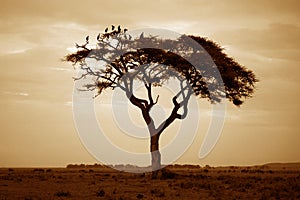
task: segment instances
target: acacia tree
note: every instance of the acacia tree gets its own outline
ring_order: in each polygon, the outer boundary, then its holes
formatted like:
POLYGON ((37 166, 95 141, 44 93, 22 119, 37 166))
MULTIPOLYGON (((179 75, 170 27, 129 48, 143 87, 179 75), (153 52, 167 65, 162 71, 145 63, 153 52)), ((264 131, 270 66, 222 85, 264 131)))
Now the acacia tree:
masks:
MULTIPOLYGON (((258 81, 252 71, 247 69, 225 54, 220 46, 214 42, 200 36, 186 35, 181 36, 175 40, 158 38, 157 36, 145 36, 143 32, 138 37, 134 38, 127 33, 127 29, 121 29, 120 25, 115 31, 113 26, 111 31, 105 30, 105 33, 97 35, 97 43, 95 47, 88 47, 89 41, 89 36, 86 37, 86 43, 82 45, 76 44, 77 52, 65 56, 65 60, 78 65, 81 70, 81 74, 74 80, 79 80, 91 76, 95 79, 93 83, 86 84, 82 90, 98 90, 97 95, 101 94, 103 90, 119 88, 125 92, 126 96, 132 104, 140 109, 143 119, 147 125, 150 136, 150 147, 153 171, 155 171, 161 168, 161 156, 159 150, 159 139, 164 130, 172 124, 177 119, 184 119, 188 113, 188 101, 193 94, 201 98, 206 98, 212 103, 219 103, 224 96, 235 105, 240 106, 246 98, 251 97, 255 89, 255 83, 258 81), (156 126, 150 112, 153 107, 159 101, 159 95, 153 99, 153 87, 162 86, 169 78, 177 79, 180 86, 179 92, 172 97, 173 108, 168 117, 160 124, 156 126), (140 81, 144 85, 147 92, 147 98, 143 99, 137 97, 134 93, 133 85, 134 81, 140 81), (96 59, 103 66, 97 67, 93 67, 86 64, 86 58, 96 59), (200 51, 191 45, 186 46, 181 44, 191 43, 191 40, 204 48, 200 51), (221 80, 215 76, 217 70, 221 76, 221 80), (198 66, 194 66, 191 62, 195 61, 198 66), (182 57, 183 53, 185 58, 182 57)), ((158 172, 153 172, 154 176, 156 176, 158 172)))

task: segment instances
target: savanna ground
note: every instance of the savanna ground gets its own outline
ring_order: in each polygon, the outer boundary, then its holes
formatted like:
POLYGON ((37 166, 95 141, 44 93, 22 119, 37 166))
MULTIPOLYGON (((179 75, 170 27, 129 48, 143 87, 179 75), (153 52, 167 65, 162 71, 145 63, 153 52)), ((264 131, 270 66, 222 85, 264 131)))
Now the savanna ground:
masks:
POLYGON ((141 199, 300 199, 300 164, 277 164, 247 167, 204 167, 187 165, 183 166, 177 165, 167 167, 167 172, 163 174, 160 178, 155 180, 151 179, 151 174, 138 174, 122 172, 98 165, 87 166, 81 165, 70 165, 66 168, 4 168, 0 169, 0 199, 20 199, 24 200, 37 199, 110 199, 114 200, 141 199))

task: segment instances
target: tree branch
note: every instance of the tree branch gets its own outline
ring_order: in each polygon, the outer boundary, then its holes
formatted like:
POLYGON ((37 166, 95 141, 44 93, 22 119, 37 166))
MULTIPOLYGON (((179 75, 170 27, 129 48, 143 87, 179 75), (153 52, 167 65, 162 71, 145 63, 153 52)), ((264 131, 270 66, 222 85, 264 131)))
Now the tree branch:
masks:
POLYGON ((161 124, 156 130, 157 134, 160 135, 172 122, 176 119, 180 119, 180 115, 177 114, 178 109, 179 111, 180 105, 177 101, 177 97, 175 95, 172 100, 174 105, 173 109, 169 117, 163 122, 161 124))
POLYGON ((188 107, 187 107, 189 99, 193 92, 193 91, 189 86, 187 82, 187 85, 183 87, 183 81, 181 81, 181 89, 172 99, 172 101, 174 105, 173 109, 170 115, 156 130, 158 134, 160 134, 176 119, 184 119, 187 115, 188 111, 188 107), (177 99, 181 94, 182 96, 182 101, 179 103, 177 100, 177 99), (181 114, 178 113, 178 111, 182 106, 183 108, 183 113, 181 114), (188 89, 187 94, 185 94, 185 90, 188 89))

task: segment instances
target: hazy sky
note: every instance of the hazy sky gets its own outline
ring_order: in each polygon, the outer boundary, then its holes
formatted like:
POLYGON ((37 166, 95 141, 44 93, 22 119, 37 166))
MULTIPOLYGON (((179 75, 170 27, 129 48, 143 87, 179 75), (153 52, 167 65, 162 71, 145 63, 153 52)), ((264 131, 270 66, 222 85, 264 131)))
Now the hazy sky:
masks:
POLYGON ((65 1, 33 1, 1 0, 0 13, 0 65, 1 69, 0 78, 0 122, 1 126, 0 139, 0 167, 17 166, 64 166, 69 163, 93 163, 97 162, 87 151, 80 141, 74 125, 72 110, 72 96, 74 71, 71 65, 60 60, 76 42, 84 42, 85 35, 89 35, 94 42, 97 34, 112 24, 121 24, 132 30, 138 28, 165 28, 182 33, 195 34, 209 37, 225 47, 228 54, 255 72, 260 80, 254 98, 248 100, 240 109, 228 104, 227 116, 221 137, 214 149, 205 159, 198 159, 198 151, 203 138, 197 137, 192 146, 178 162, 214 165, 251 165, 272 162, 291 162, 300 161, 299 103, 300 91, 300 22, 299 1, 295 0, 253 0, 249 1, 227 0, 223 1, 199 0, 123 1, 102 1, 98 0, 77 2, 69 0, 65 1))

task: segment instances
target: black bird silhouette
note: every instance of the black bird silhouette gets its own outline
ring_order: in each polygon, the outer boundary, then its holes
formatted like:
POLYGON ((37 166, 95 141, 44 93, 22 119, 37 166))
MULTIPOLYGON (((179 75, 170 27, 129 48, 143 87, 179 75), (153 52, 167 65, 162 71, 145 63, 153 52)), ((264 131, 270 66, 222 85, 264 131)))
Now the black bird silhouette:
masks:
POLYGON ((100 38, 100 32, 97 36, 97 40, 101 39, 100 38))
POLYGON ((121 28, 119 24, 118 29, 118 33, 122 32, 121 31, 121 28))
POLYGON ((143 39, 144 37, 144 32, 142 32, 140 36, 140 39, 143 39))
POLYGON ((105 31, 106 34, 108 32, 108 28, 106 28, 105 31))
POLYGON ((112 24, 112 30, 116 29, 115 28, 114 24, 113 26, 112 24))
POLYGON ((89 41, 89 36, 87 36, 86 39, 86 43, 90 42, 89 41))

